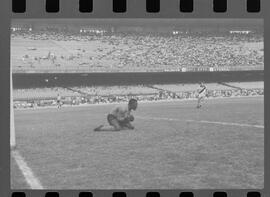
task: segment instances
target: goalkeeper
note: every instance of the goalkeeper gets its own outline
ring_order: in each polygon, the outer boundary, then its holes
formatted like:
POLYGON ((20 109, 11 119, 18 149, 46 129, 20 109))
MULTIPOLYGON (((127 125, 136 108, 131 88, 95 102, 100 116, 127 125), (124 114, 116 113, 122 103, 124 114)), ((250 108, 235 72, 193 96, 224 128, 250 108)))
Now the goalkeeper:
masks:
POLYGON ((138 103, 136 99, 130 99, 127 106, 118 106, 113 109, 107 116, 107 120, 109 124, 108 126, 101 125, 93 130, 96 131, 113 131, 128 130, 132 130, 135 128, 134 127, 131 123, 133 120, 134 122, 134 116, 130 114, 132 110, 134 111, 137 109, 138 103))

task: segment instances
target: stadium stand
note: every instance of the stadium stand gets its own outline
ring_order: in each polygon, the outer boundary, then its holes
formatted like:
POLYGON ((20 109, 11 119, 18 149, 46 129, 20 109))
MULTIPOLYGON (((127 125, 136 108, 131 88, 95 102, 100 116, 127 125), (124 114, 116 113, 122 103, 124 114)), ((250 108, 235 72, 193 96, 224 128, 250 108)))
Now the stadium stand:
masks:
POLYGON ((79 96, 80 96, 80 94, 76 92, 63 88, 36 88, 34 89, 15 89, 13 92, 14 101, 15 100, 20 100, 39 99, 52 99, 56 98, 57 94, 59 94, 64 97, 79 96))
MULTIPOLYGON (((194 99, 197 97, 198 91, 197 93, 198 84, 171 84, 167 85, 160 85, 144 86, 140 85, 136 86, 101 86, 83 87, 61 88, 62 87, 54 88, 19 89, 13 90, 14 100, 14 108, 23 108, 49 106, 55 106, 56 102, 57 94, 60 94, 64 105, 98 104, 99 103, 114 103, 125 102, 134 97, 140 101, 151 101, 183 99, 194 99)), ((263 96, 264 94, 263 82, 244 82, 242 83, 228 83, 227 85, 217 84, 207 84, 207 97, 212 98, 250 96, 263 96)))
POLYGON ((106 86, 94 87, 96 86, 88 87, 80 87, 72 88, 74 91, 74 89, 81 90, 79 91, 86 93, 84 94, 95 95, 107 96, 112 95, 137 95, 150 94, 157 93, 157 90, 145 86, 139 85, 135 86, 106 86))
POLYGON ((41 31, 33 31, 29 32, 13 32, 11 35, 11 53, 12 67, 14 72, 114 72, 144 72, 167 71, 195 71, 238 70, 263 70, 264 64, 264 59, 263 36, 260 34, 232 34, 228 32, 227 34, 218 34, 215 36, 200 35, 188 33, 166 35, 152 34, 145 35, 126 33, 117 33, 101 35, 91 34, 57 32, 41 31))

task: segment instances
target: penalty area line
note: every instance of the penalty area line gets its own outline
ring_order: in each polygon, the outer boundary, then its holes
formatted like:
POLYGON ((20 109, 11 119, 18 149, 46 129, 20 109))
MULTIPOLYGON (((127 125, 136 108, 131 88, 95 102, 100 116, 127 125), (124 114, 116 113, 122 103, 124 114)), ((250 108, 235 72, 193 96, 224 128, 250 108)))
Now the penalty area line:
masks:
POLYGON ((11 152, 11 153, 16 162, 24 177, 27 183, 30 187, 32 189, 44 189, 44 188, 41 183, 38 179, 34 174, 30 167, 29 167, 24 159, 21 155, 17 150, 15 150, 11 152))
POLYGON ((201 123, 208 124, 213 124, 220 125, 231 126, 246 127, 250 127, 264 129, 264 126, 262 125, 258 125, 244 124, 240 123, 226 122, 209 121, 203 120, 193 120, 189 119, 185 120, 179 119, 170 118, 154 117, 151 118, 147 117, 143 117, 139 116, 141 117, 136 117, 136 118, 148 120, 156 120, 160 121, 161 120, 168 121, 191 122, 201 123))

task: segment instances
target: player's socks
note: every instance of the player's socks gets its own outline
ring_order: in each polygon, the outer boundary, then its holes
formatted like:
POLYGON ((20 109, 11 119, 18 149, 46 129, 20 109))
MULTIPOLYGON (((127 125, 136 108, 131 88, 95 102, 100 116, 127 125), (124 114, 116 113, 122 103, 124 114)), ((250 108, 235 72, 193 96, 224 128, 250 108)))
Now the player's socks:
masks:
POLYGON ((98 126, 98 127, 93 130, 95 131, 100 131, 103 126, 104 125, 102 125, 98 126))

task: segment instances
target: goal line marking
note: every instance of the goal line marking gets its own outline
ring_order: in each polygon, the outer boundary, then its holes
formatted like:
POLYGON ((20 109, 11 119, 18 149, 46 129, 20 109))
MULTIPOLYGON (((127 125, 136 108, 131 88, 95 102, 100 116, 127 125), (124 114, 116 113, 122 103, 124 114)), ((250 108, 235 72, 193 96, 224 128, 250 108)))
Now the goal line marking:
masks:
POLYGON ((246 127, 250 127, 264 129, 264 125, 258 125, 244 124, 240 123, 226 122, 211 121, 203 120, 196 120, 188 119, 186 120, 170 118, 155 117, 149 118, 151 117, 144 117, 140 116, 136 118, 150 120, 156 120, 161 121, 159 120, 169 121, 173 121, 190 122, 194 122, 207 124, 211 124, 222 125, 231 126, 246 127))
POLYGON ((24 177, 27 183, 30 187, 32 189, 44 189, 41 183, 38 179, 34 174, 30 167, 29 167, 24 159, 21 155, 17 150, 15 150, 11 152, 11 153, 16 162, 24 177))

